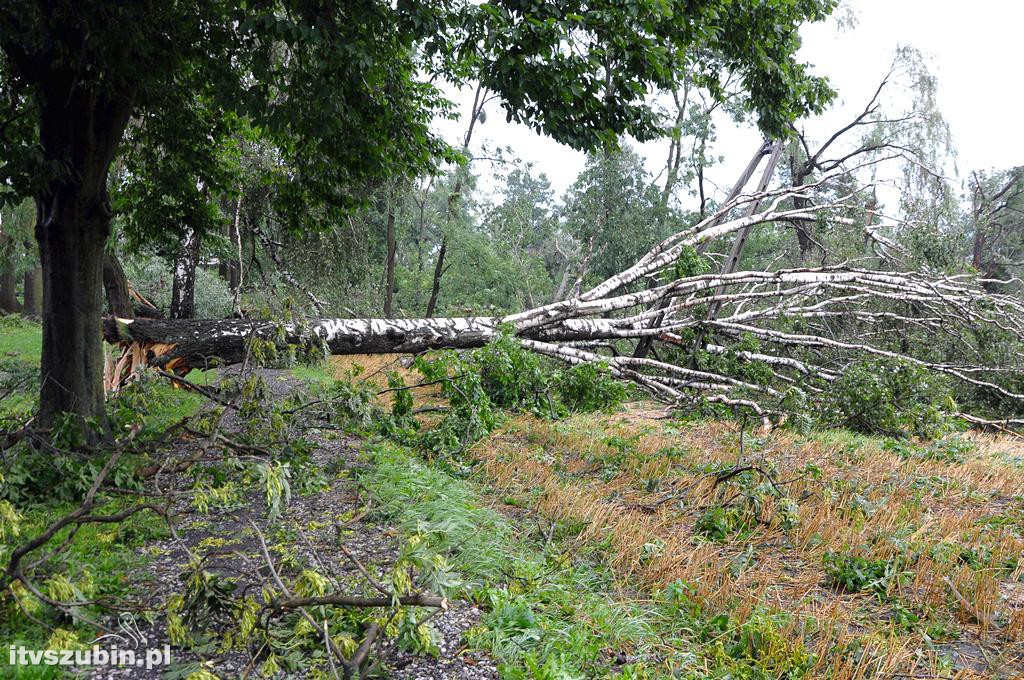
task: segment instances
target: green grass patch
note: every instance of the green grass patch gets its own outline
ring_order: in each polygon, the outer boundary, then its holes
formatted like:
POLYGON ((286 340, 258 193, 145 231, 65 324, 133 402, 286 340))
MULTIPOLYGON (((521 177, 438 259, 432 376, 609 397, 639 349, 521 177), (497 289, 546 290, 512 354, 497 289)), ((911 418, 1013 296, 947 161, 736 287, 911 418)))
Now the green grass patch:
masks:
POLYGON ((0 316, 0 357, 13 358, 21 362, 38 364, 41 357, 41 327, 38 323, 32 322, 15 315, 0 316))

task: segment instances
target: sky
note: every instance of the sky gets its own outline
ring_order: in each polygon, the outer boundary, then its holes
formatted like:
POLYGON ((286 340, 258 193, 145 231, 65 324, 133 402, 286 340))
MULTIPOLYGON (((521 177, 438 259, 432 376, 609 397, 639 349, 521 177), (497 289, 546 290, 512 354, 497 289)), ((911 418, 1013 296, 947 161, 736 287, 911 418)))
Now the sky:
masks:
MULTIPOLYGON (((1024 164, 1024 136, 1017 124, 1024 110, 1024 92, 1012 74, 1018 70, 1024 3, 1013 0, 974 0, 970 4, 948 0, 849 0, 836 16, 852 17, 853 25, 833 19, 803 27, 800 59, 814 65, 813 73, 827 76, 839 96, 822 119, 803 122, 809 137, 821 139, 861 111, 890 67, 898 45, 918 47, 938 82, 938 105, 950 126, 957 155, 956 168, 962 178, 974 170, 1001 169, 1024 164)), ((584 166, 584 155, 541 136, 523 125, 507 123, 496 101, 488 105, 486 122, 475 131, 472 151, 508 145, 517 156, 548 176, 557 194, 569 187, 584 166)), ((727 120, 719 120, 716 152, 725 159, 707 171, 708 181, 724 194, 760 144, 761 135, 753 126, 737 127, 727 120)), ((637 146, 651 174, 658 175, 667 155, 667 140, 637 146)), ((461 141, 465 121, 439 122, 438 128, 451 142, 461 141)), ((471 105, 471 90, 455 96, 465 117, 471 105)), ((483 188, 490 186, 487 176, 495 170, 484 161, 473 169, 484 176, 483 188)))

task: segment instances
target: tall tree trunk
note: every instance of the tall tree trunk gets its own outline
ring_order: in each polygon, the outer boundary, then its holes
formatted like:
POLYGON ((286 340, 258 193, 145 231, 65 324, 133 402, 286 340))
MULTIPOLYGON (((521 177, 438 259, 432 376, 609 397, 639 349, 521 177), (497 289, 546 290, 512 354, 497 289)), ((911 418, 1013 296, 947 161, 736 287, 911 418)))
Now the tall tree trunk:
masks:
POLYGON ((134 310, 126 276, 116 254, 109 251, 104 253, 103 268, 103 283, 106 295, 108 313, 121 318, 134 318, 134 310))
POLYGON ((16 313, 20 311, 20 306, 18 305, 16 293, 16 279, 13 267, 9 267, 0 273, 0 312, 7 313, 16 313))
POLYGON ((36 316, 40 316, 42 311, 42 281, 41 268, 37 265, 23 273, 23 300, 22 313, 26 315, 36 316))
POLYGON ((441 281, 444 271, 444 265, 447 247, 447 234, 442 239, 442 240, 435 266, 431 293, 426 310, 425 317, 430 318, 434 315, 439 295, 441 281))
POLYGON ((103 253, 111 230, 112 213, 106 188, 109 167, 131 114, 133 93, 80 84, 77 75, 54 63, 39 84, 39 135, 45 161, 67 170, 41 190, 36 197, 37 218, 35 232, 39 248, 43 285, 43 321, 39 426, 50 427, 59 413, 67 412, 105 425, 103 385, 103 350, 101 329, 103 253))
POLYGON ((242 281, 242 245, 240 229, 241 208, 243 199, 240 194, 235 204, 233 221, 225 226, 225 234, 232 245, 233 257, 222 257, 219 266, 219 273, 231 290, 233 299, 232 310, 235 315, 241 315, 240 292, 242 281))
POLYGON ((170 319, 189 319, 195 317, 195 281, 199 252, 200 238, 192 228, 187 228, 174 264, 172 287, 172 298, 170 310, 170 319))
MULTIPOLYGON (((447 250, 448 240, 447 230, 443 236, 434 271, 431 294, 425 315, 428 318, 432 317, 435 311, 442 278, 445 271, 444 262, 447 250)), ((479 82, 471 109, 471 114, 462 149, 464 154, 468 151, 476 123, 479 118, 487 99, 487 89, 479 82)), ((457 201, 461 198, 464 176, 464 170, 460 168, 454 187, 448 198, 445 218, 446 226, 450 225, 457 201)))
POLYGON ((83 187, 68 184, 41 198, 38 206, 39 218, 36 227, 43 273, 43 333, 40 420, 44 426, 50 425, 59 412, 72 412, 86 419, 103 417, 102 371, 103 365, 100 325, 102 312, 102 277, 104 245, 110 230, 110 212, 102 191, 86 192, 83 187))
POLYGON ((385 295, 383 311, 385 318, 393 318, 393 299, 395 284, 396 241, 395 232, 395 215, 394 198, 389 204, 386 227, 386 235, 387 251, 385 271, 385 295))

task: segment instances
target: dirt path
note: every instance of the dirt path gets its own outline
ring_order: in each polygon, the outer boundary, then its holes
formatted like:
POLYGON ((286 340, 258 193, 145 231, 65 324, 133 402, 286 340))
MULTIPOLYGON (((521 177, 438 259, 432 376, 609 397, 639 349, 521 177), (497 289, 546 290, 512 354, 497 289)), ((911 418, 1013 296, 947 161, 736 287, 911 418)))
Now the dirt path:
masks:
MULTIPOLYGON (((161 648, 170 641, 163 614, 168 597, 182 590, 182 574, 189 569, 190 554, 200 559, 204 570, 220 579, 233 579, 236 593, 261 587, 260 575, 269 573, 253 523, 272 546, 285 535, 294 559, 311 566, 343 585, 352 584, 354 593, 364 592, 366 583, 354 561, 364 566, 378 581, 387 582, 399 548, 394 528, 374 521, 373 501, 355 480, 359 467, 365 465, 359 452, 361 440, 315 429, 306 435, 317 446, 311 455, 317 469, 326 471, 327 488, 307 495, 293 495, 279 519, 268 522, 265 501, 258 494, 229 509, 199 513, 184 496, 177 504, 177 537, 156 542, 143 549, 150 561, 145 571, 130 576, 158 616, 151 625, 141 621, 140 631, 145 640, 139 648, 161 648), (354 560, 343 554, 342 544, 354 560)), ((417 656, 401 650, 390 641, 377 646, 376 654, 391 677, 415 679, 481 679, 498 677, 493 662, 484 655, 464 650, 463 639, 467 630, 478 623, 480 611, 468 603, 452 601, 448 609, 430 620, 439 635, 439 656, 417 656)), ((220 652, 211 643, 193 651, 172 647, 173 668, 200 665, 220 678, 255 676, 248 654, 242 651, 220 652)), ((162 678, 166 669, 108 668, 93 670, 91 678, 162 678)), ((263 373, 274 399, 282 398, 301 384, 287 372, 268 370, 263 373)), ((228 434, 238 427, 237 418, 228 414, 223 422, 228 434)), ((184 449, 197 444, 183 439, 175 445, 184 449)))

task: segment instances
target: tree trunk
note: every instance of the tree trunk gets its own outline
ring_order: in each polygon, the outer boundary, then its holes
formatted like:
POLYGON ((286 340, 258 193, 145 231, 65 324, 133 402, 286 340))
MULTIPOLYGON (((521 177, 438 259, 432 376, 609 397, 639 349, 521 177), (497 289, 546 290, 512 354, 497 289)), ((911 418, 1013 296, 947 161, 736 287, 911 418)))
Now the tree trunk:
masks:
POLYGON ((389 205, 386 227, 386 233, 387 251, 385 273, 385 295, 383 311, 385 318, 393 318, 393 301, 395 282, 396 241, 395 232, 395 216, 394 199, 389 205))
POLYGON ((108 313, 117 317, 134 318, 134 306, 129 292, 129 288, 126 276, 116 254, 108 251, 104 253, 103 266, 103 283, 106 295, 108 313))
MULTIPOLYGON (((798 260, 801 266, 808 261, 814 247, 813 242, 803 223, 799 222, 793 222, 799 251, 798 260)), ((792 154, 789 158, 792 183, 795 188, 802 187, 811 170, 803 165, 799 165, 795 157, 792 154)), ((801 210, 807 208, 808 200, 803 196, 794 196, 794 208, 801 210)))
POLYGON ((39 219, 36 227, 43 273, 43 328, 40 420, 44 427, 52 424, 55 416, 62 412, 73 412, 85 419, 102 419, 104 415, 102 381, 103 364, 100 325, 102 312, 102 270, 104 245, 110 229, 110 214, 104 196, 97 192, 88 197, 82 186, 66 185, 49 195, 42 197, 38 205, 39 219))
POLYGON ((972 258, 971 262, 973 267, 980 273, 985 274, 984 260, 985 244, 985 232, 979 223, 975 229, 972 247, 972 258))
MULTIPOLYGON (((503 319, 496 317, 467 317, 461 318, 383 319, 310 319, 303 323, 304 336, 299 335, 295 326, 285 325, 286 342, 298 344, 309 338, 308 333, 316 334, 326 343, 330 353, 336 355, 394 353, 415 353, 436 349, 469 349, 485 346, 496 334, 503 319)), ((175 359, 176 368, 203 367, 216 363, 228 365, 241 362, 246 357, 246 341, 252 336, 272 341, 278 334, 278 325, 273 322, 247 319, 189 320, 159 320, 145 319, 123 320, 107 316, 103 325, 104 338, 111 343, 140 343, 148 350, 153 344, 174 346, 158 357, 150 352, 146 359, 150 365, 165 366, 175 359)), ((528 340, 557 341, 588 341, 606 337, 606 326, 581 322, 554 328, 525 328, 516 334, 528 340)))
POLYGON ((16 313, 20 311, 16 295, 16 279, 13 267, 0 271, 0 312, 5 313, 16 313))
POLYGON ((558 302, 562 300, 568 287, 571 274, 571 261, 566 257, 559 284, 553 294, 550 302, 553 303, 558 302))
POLYGON ((66 169, 36 195, 37 219, 35 229, 41 263, 43 290, 41 381, 38 426, 50 427, 59 413, 75 413, 84 425, 89 421, 105 425, 103 385, 102 306, 103 251, 111 230, 111 209, 106 188, 108 170, 131 113, 133 90, 117 91, 79 82, 77 74, 63 70, 59 62, 54 62, 39 83, 39 135, 44 158, 50 165, 66 169))
POLYGON ((431 293, 426 310, 425 317, 430 319, 434 315, 439 295, 441 281, 444 271, 444 267, 447 245, 447 235, 445 235, 442 240, 435 266, 431 293))
POLYGON ((23 278, 23 300, 22 313, 26 315, 35 316, 40 316, 42 311, 42 281, 41 268, 37 265, 25 272, 23 278))
POLYGON ((243 199, 240 194, 235 204, 233 221, 225 226, 225 234, 231 242, 234 256, 230 258, 222 258, 219 267, 219 273, 228 285, 232 293, 232 313, 241 317, 240 291, 242 283, 242 245, 240 229, 241 208, 243 199))
MULTIPOLYGON (((305 326, 326 341, 331 354, 390 353, 394 352, 409 353, 442 348, 464 349, 483 346, 495 335, 498 321, 488 317, 474 318, 410 319, 312 319, 305 326)), ((188 367, 202 367, 216 360, 224 364, 238 363, 244 359, 246 340, 251 336, 274 339, 278 326, 271 322, 242 319, 170 321, 141 319, 121 321, 108 317, 104 322, 104 336, 108 342, 131 342, 169 344, 175 346, 166 354, 148 357, 151 364, 161 366, 180 357, 188 367)), ((291 328, 286 328, 288 342, 298 343, 303 341, 291 328)))
POLYGON ((170 313, 170 319, 189 319, 195 317, 195 287, 196 271, 199 253, 200 239, 193 229, 187 228, 174 264, 170 313))

